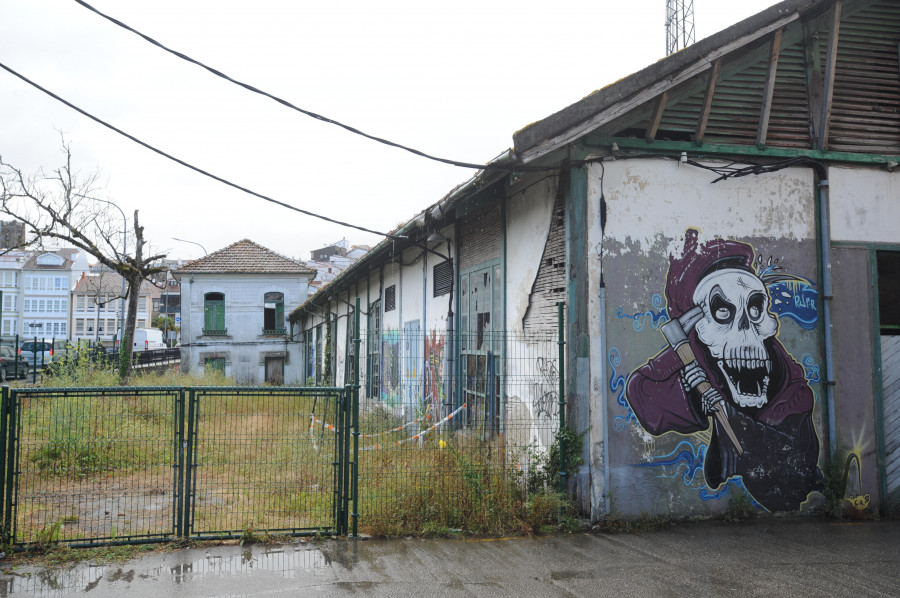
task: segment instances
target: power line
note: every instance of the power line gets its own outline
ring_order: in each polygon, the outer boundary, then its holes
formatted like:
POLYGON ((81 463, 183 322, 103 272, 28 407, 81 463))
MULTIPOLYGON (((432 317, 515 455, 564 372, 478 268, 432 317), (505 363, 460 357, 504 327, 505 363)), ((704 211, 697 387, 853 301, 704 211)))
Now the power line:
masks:
POLYGON ((515 167, 503 165, 482 164, 463 162, 434 156, 419 150, 379 137, 364 132, 354 127, 297 106, 286 100, 246 83, 240 81, 183 53, 168 47, 156 40, 119 20, 100 11, 83 0, 73 0, 85 8, 116 25, 140 37, 151 44, 179 58, 202 68, 214 75, 252 92, 268 98, 286 107, 320 121, 340 127, 352 133, 391 147, 398 148, 427 159, 459 167, 482 170, 527 171, 531 170, 538 171, 556 170, 549 167, 531 167, 521 166, 515 167))
POLYGON ((153 146, 103 120, 91 114, 31 80, 0 62, 0 67, 21 80, 99 124, 121 135, 153 152, 200 174, 231 187, 258 198, 305 215, 343 226, 397 240, 409 241, 405 236, 389 234, 338 220, 300 208, 291 205, 247 188, 204 170, 153 146))

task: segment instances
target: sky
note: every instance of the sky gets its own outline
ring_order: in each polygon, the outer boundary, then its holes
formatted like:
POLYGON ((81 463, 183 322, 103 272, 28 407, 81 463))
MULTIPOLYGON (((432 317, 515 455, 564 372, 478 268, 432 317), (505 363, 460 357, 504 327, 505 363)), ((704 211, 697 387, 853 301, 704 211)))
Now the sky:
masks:
MULTIPOLYGON (((234 78, 308 109, 366 132, 446 159, 483 164, 512 146, 512 133, 665 56, 665 0, 505 1, 494 0, 416 1, 158 0, 151 2, 89 0, 92 7, 169 46, 234 78)), ((192 165, 287 204, 381 232, 392 230, 472 176, 472 170, 441 164, 365 139, 249 92, 157 48, 70 0, 0 0, 0 62, 99 118, 192 165)), ((130 219, 138 209, 150 250, 192 260, 246 238, 287 256, 307 261, 312 250, 346 238, 350 244, 377 244, 379 236, 339 226, 274 205, 193 172, 105 128, 0 69, 0 156, 26 172, 62 165, 61 134, 72 149, 74 167, 85 174, 99 172, 98 197, 116 202, 130 219)), ((772 0, 693 0, 697 41, 772 5, 772 0)))

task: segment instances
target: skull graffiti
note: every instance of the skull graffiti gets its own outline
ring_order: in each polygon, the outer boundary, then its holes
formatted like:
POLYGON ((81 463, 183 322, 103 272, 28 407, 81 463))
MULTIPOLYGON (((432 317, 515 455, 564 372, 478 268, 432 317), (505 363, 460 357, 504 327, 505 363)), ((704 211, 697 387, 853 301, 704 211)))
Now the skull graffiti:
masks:
POLYGON ((703 278, 696 288, 693 298, 695 304, 702 306, 704 318, 697 323, 696 329, 699 340, 707 346, 723 374, 735 402, 742 407, 761 407, 766 404, 772 363, 765 341, 777 334, 778 326, 776 318, 769 310, 769 297, 766 286, 755 274, 746 270, 729 268, 716 271, 703 278))

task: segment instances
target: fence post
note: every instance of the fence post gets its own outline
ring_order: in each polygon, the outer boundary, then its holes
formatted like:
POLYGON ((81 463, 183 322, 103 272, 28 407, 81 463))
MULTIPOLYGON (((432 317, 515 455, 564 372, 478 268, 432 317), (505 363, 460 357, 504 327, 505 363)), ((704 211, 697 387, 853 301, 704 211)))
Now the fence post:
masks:
POLYGON ((175 497, 173 508, 175 512, 175 525, 176 537, 180 538, 185 536, 184 531, 184 477, 185 471, 184 464, 187 439, 185 432, 184 402, 185 390, 181 387, 175 397, 175 453, 176 461, 174 465, 175 471, 175 497))
POLYGON ((17 418, 17 396, 13 393, 8 395, 6 415, 8 420, 5 462, 5 489, 3 515, 3 532, 12 544, 14 540, 14 533, 12 515, 12 507, 18 484, 14 483, 14 478, 16 467, 16 443, 19 432, 17 418))
POLYGON ((335 430, 335 439, 336 445, 334 455, 335 496, 334 514, 335 518, 335 531, 337 535, 343 535, 345 528, 344 503, 344 470, 345 458, 343 449, 344 445, 344 433, 346 413, 346 397, 348 393, 346 385, 344 391, 340 393, 337 402, 337 418, 335 430))
POLYGON ((566 425, 565 406, 566 408, 565 391, 565 347, 564 324, 564 302, 558 302, 558 339, 559 361, 559 431, 558 435, 560 458, 560 491, 565 494, 567 485, 567 472, 565 471, 566 457, 566 450, 564 432, 566 425))
POLYGON ((196 425, 199 418, 199 410, 196 406, 197 399, 194 388, 189 390, 187 421, 187 430, 185 439, 184 484, 182 507, 182 528, 184 537, 189 537, 192 532, 193 520, 193 499, 195 479, 193 474, 196 425))
POLYGON ((353 432, 353 464, 351 492, 353 504, 351 515, 352 519, 352 525, 351 536, 355 538, 358 534, 358 485, 359 463, 359 393, 360 389, 359 378, 359 353, 361 340, 360 329, 359 304, 359 297, 357 297, 355 306, 354 315, 355 336, 354 340, 355 350, 355 358, 353 366, 354 372, 352 391, 352 397, 351 412, 353 432))
MULTIPOLYGON (((3 386, 0 398, 0 502, 0 521, 5 522, 5 518, 6 494, 6 468, 7 434, 8 432, 9 386, 3 386)), ((0 533, 0 539, 2 539, 4 544, 9 535, 9 531, 5 526, 0 533)))

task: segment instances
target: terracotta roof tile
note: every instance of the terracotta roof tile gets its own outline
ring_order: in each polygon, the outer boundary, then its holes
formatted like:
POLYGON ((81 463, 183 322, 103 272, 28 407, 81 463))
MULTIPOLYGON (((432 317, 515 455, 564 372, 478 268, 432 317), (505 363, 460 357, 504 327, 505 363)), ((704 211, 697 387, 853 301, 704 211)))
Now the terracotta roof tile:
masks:
POLYGON ((316 272, 302 262, 285 257, 250 240, 244 239, 190 263, 175 272, 176 274, 189 273, 285 273, 312 274, 316 272))

